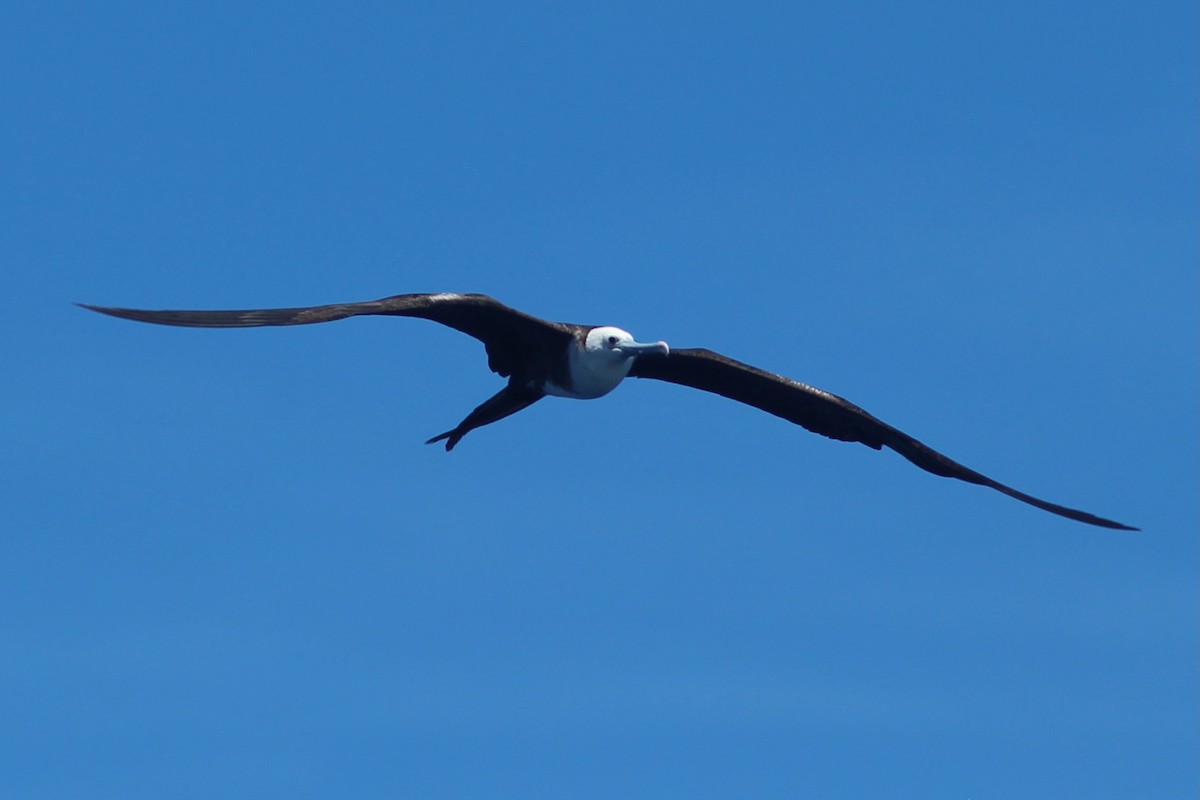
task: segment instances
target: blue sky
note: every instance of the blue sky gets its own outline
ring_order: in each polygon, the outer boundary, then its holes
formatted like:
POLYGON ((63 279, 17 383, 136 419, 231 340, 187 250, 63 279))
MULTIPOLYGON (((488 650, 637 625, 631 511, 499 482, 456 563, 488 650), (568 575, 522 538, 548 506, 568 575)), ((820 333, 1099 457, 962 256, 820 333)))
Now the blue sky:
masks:
POLYGON ((0 544, 0 794, 6 797, 1058 797, 1188 797, 1197 791, 1197 16, 1193 3, 1017 3, 999 4, 389 4, 9 4, 0 25, 0 257, 4 292, 0 544), (838 393, 968 465, 1029 492, 1145 528, 1125 535, 1061 520, 987 490, 929 476, 895 455, 823 439, 744 406, 665 384, 632 381, 599 402, 549 401, 467 437, 453 454, 421 445, 499 388, 478 342, 421 320, 363 319, 303 328, 220 331, 157 328, 87 314, 71 301, 158 308, 291 306, 366 299, 408 291, 482 291, 544 318, 622 325, 642 338, 710 348, 838 393))

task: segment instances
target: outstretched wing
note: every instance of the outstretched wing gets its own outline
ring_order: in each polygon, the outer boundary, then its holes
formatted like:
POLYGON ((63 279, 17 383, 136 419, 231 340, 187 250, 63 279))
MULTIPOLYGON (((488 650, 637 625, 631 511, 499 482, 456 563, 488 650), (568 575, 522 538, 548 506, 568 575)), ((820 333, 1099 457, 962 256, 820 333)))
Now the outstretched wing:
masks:
POLYGON ((1051 503, 1021 492, 968 468, 882 421, 845 399, 813 387, 751 366, 706 349, 672 349, 667 357, 641 357, 636 360, 629 374, 635 377, 662 380, 714 393, 755 407, 833 439, 862 443, 875 449, 889 447, 923 469, 935 474, 989 487, 1046 511, 1089 524, 1123 530, 1137 529, 1078 510, 1051 503))
POLYGON ((220 328, 293 325, 322 323, 363 315, 384 315, 416 317, 432 320, 465 333, 483 342, 487 348, 490 369, 506 377, 518 371, 533 352, 552 347, 564 347, 574 334, 573 326, 547 321, 519 311, 483 294, 403 294, 372 301, 293 308, 230 310, 152 310, 119 308, 80 304, 84 308, 121 318, 164 325, 220 328))

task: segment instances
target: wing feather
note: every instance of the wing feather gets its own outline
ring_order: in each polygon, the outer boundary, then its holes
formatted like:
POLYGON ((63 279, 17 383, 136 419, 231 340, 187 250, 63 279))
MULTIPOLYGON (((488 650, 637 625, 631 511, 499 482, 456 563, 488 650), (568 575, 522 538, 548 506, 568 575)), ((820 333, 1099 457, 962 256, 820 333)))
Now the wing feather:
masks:
POLYGON ((519 311, 483 294, 416 293, 397 295, 372 301, 290 308, 229 310, 148 310, 78 304, 85 308, 115 317, 157 324, 191 327, 227 328, 312 324, 328 322, 363 315, 382 315, 427 318, 481 340, 487 348, 490 368, 504 376, 518 373, 524 363, 542 363, 543 359, 530 357, 536 352, 539 356, 556 347, 564 347, 573 335, 575 326, 547 321, 519 311))
POLYGON ((711 392, 760 409, 817 433, 837 440, 862 443, 875 449, 887 446, 923 469, 935 474, 989 487, 1021 501, 1055 514, 1093 525, 1124 530, 1137 530, 1132 527, 1079 510, 1048 502, 1021 492, 962 465, 907 434, 881 421, 856 405, 836 395, 738 361, 706 349, 672 349, 668 357, 638 357, 629 374, 634 377, 661 380, 711 392))

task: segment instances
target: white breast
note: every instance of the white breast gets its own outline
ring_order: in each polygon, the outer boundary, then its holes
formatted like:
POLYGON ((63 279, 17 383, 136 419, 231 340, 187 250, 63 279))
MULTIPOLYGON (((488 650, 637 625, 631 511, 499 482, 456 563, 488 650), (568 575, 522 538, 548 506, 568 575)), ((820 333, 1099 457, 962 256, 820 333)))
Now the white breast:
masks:
POLYGON ((614 390, 627 375, 633 363, 631 358, 614 357, 613 352, 594 349, 584 349, 573 345, 569 348, 568 363, 572 385, 570 389, 558 385, 548 380, 542 390, 549 395, 578 399, 592 399, 600 397, 614 390))

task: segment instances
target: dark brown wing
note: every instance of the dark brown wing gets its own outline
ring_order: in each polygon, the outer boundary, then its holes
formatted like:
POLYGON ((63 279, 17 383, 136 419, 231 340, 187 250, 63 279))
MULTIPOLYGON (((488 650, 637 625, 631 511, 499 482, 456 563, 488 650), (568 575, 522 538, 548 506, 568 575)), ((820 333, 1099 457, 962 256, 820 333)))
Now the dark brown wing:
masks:
POLYGON ((574 334, 574 326, 547 321, 519 311, 483 294, 422 294, 397 295, 373 301, 292 308, 232 310, 148 310, 107 307, 79 304, 84 308, 117 317, 139 321, 174 326, 223 328, 312 324, 333 321, 360 315, 389 315, 425 318, 445 325, 481 340, 487 348, 490 368, 505 377, 519 371, 522 364, 545 362, 542 358, 531 358, 532 352, 561 352, 574 334))
POLYGON ((1124 530, 1137 530, 1127 525, 1035 498, 989 478, 956 462, 919 441, 883 422, 841 397, 737 361, 705 349, 673 349, 667 357, 641 357, 636 360, 629 374, 635 377, 662 380, 711 392, 758 408, 822 435, 843 441, 860 442, 874 448, 889 447, 920 467, 932 473, 992 488, 1014 498, 1055 514, 1093 525, 1124 530))

